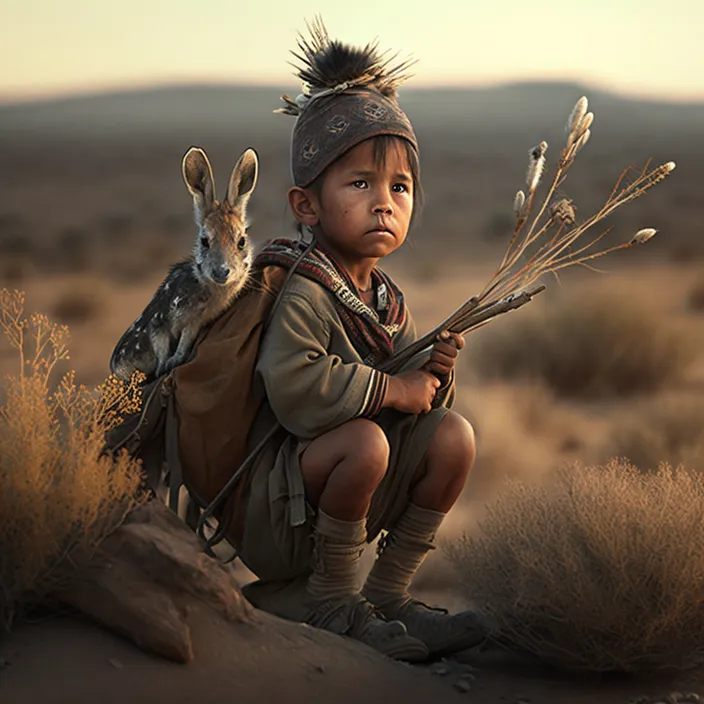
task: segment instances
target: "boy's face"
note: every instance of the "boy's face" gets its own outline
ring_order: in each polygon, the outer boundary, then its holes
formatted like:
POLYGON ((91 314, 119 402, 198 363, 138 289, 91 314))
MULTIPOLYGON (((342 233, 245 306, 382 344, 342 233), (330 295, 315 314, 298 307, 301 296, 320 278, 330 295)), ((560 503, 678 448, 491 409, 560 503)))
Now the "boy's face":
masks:
POLYGON ((358 145, 330 166, 326 172, 319 195, 311 194, 311 204, 317 216, 323 240, 338 254, 353 260, 382 258, 397 249, 406 239, 413 208, 413 181, 405 150, 400 142, 395 142, 387 149, 385 164, 381 167, 375 164, 372 141, 366 141, 358 145))

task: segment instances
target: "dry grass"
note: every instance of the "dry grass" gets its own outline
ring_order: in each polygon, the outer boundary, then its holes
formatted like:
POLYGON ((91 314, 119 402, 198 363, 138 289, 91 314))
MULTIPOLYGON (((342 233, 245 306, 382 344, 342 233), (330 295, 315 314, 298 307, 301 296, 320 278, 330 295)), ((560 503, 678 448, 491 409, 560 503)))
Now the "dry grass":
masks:
POLYGON ((474 363, 479 373, 490 378, 515 379, 541 379, 558 395, 573 397, 609 397, 655 391, 679 379, 696 356, 697 351, 690 334, 664 315, 635 300, 611 295, 591 294, 587 296, 572 295, 561 299, 543 311, 522 312, 507 324, 496 325, 496 329, 483 332, 475 347, 474 363))
POLYGON ((613 461, 604 466, 561 468, 549 483, 538 485, 512 481, 490 507, 478 533, 449 544, 445 549, 456 568, 466 597, 485 613, 493 637, 509 645, 531 653, 546 662, 563 668, 599 671, 632 671, 690 667, 704 662, 704 526, 701 508, 704 502, 704 475, 662 466, 655 474, 645 475, 625 462, 613 461))
POLYGON ((0 294, 0 327, 17 354, 18 374, 6 378, 0 399, 0 594, 0 621, 8 627, 23 605, 41 598, 58 585, 59 574, 67 574, 76 560, 86 556, 108 532, 114 529, 140 500, 138 466, 125 455, 113 462, 101 455, 105 430, 114 425, 123 414, 136 410, 138 403, 137 388, 109 379, 95 390, 75 385, 73 372, 66 373, 56 385, 52 385, 53 374, 68 358, 68 330, 51 322, 41 314, 23 318, 23 295, 2 290, 0 294))
POLYGON ((626 416, 614 428, 608 448, 608 456, 628 457, 633 464, 643 471, 655 470, 663 461, 675 466, 683 465, 686 469, 704 469, 704 403, 703 399, 656 398, 645 404, 641 404, 633 413, 626 416))

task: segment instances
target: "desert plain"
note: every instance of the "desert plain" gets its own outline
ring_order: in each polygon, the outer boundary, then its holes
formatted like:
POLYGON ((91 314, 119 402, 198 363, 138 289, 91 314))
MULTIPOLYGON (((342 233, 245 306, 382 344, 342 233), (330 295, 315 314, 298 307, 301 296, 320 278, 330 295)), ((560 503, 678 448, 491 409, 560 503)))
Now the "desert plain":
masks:
MULTIPOLYGON (((478 90, 403 91, 401 98, 420 139, 425 206, 405 246, 384 265, 404 291, 420 333, 432 327, 488 281, 512 232, 514 192, 523 187, 530 146, 548 141, 548 171, 564 141, 566 116, 579 96, 588 95, 595 116, 592 139, 576 161, 559 193, 575 201, 579 221, 600 207, 625 167, 676 161, 673 176, 608 219, 607 243, 624 241, 646 226, 659 232, 648 244, 595 262, 600 271, 580 267, 544 281, 548 289, 528 305, 470 334, 459 362, 456 408, 474 424, 479 454, 467 487, 440 531, 443 544, 480 533, 488 504, 501 495, 507 478, 539 483, 555 470, 575 462, 598 466, 613 457, 626 457, 646 475, 662 462, 704 472, 704 241, 702 237, 704 161, 704 105, 632 100, 572 84, 518 84, 478 90)), ((195 232, 190 199, 181 178, 180 159, 191 144, 207 150, 220 190, 239 154, 250 145, 260 154, 260 179, 251 203, 251 236, 259 245, 270 238, 296 235, 285 201, 291 118, 270 114, 284 88, 209 86, 99 95, 0 107, 0 287, 25 291, 27 312, 39 311, 70 328, 71 366, 79 382, 91 386, 104 380, 114 343, 144 307, 170 264, 188 255, 195 232)), ((168 663, 70 613, 42 615, 0 636, 0 700, 9 702, 156 701, 355 701, 598 702, 664 701, 673 692, 704 694, 704 675, 695 669, 652 677, 605 674, 570 674, 494 645, 451 661, 414 668, 390 662, 356 644, 260 614, 255 625, 230 627, 195 604, 190 615, 197 657, 188 666, 168 663)), ((414 582, 414 595, 454 610, 472 605, 456 569, 441 548, 429 556, 414 582)), ((0 339, 0 375, 17 373, 17 354, 0 339)), ((241 564, 234 568, 241 585, 253 578, 241 564)))

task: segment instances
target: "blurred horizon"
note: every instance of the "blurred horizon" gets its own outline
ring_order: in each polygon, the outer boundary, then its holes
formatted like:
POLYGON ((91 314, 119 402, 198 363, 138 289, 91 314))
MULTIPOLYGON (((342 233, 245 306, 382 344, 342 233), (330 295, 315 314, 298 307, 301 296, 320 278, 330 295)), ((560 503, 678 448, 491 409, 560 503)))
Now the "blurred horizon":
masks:
MULTIPOLYGON (((75 90, 13 95, 0 93, 0 109, 36 105, 126 96, 145 95, 182 91, 209 90, 271 89, 273 95, 285 93, 295 94, 297 87, 293 81, 287 83, 281 80, 255 82, 239 81, 204 81, 172 81, 90 86, 75 90)), ((522 80, 510 80, 470 84, 438 83, 431 85, 405 85, 399 90, 401 103, 404 95, 423 94, 436 92, 476 93, 528 88, 547 89, 569 87, 587 95, 596 93, 628 102, 680 106, 693 106, 704 105, 704 90, 701 96, 674 96, 632 93, 580 80, 544 80, 527 78, 522 80)))
MULTIPOLYGON (((477 7, 449 2, 402 8, 369 0, 358 0, 353 14, 345 7, 326 7, 322 15, 332 37, 357 46, 377 40, 381 49, 418 59, 405 90, 432 88, 472 89, 528 82, 585 84, 595 90, 636 98, 672 102, 704 101, 704 89, 698 77, 704 72, 704 53, 699 49, 698 30, 704 23, 704 3, 694 6, 687 0, 671 0, 665 12, 659 0, 624 0, 615 5, 608 0, 594 0, 587 10, 552 0, 536 0, 529 4, 500 0, 477 7)), ((5 7, 0 34, 0 61, 13 69, 0 75, 0 102, 4 104, 78 96, 195 85, 288 86, 291 93, 299 86, 289 64, 297 33, 323 8, 313 0, 292 3, 282 0, 236 5, 228 0, 214 0, 196 10, 186 0, 124 0, 118 5, 82 0, 69 0, 60 4, 47 0, 28 0, 5 7)))

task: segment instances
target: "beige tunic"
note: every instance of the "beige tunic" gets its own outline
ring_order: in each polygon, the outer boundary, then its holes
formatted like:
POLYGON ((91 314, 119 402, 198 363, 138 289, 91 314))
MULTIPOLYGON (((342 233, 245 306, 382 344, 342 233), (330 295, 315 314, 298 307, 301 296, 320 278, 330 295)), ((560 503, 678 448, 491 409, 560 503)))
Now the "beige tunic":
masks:
MULTIPOLYGON (((262 581, 282 581, 305 577, 312 569, 314 510, 306 501, 299 459, 310 440, 350 420, 366 416, 382 373, 365 365, 346 334, 330 293, 319 284, 296 274, 291 280, 260 347, 255 381, 264 385, 267 401, 256 418, 249 439, 249 449, 254 448, 278 420, 285 429, 269 441, 258 458, 242 500, 245 519, 239 554, 243 561, 262 581)), ((373 498, 367 521, 368 540, 372 541, 381 530, 390 528, 407 503, 412 485, 436 428, 454 399, 454 374, 436 396, 434 410, 427 414, 411 415, 387 408, 371 419, 384 430, 390 445, 390 460, 388 470, 373 498)), ((405 323, 393 337, 395 349, 400 349, 417 338, 414 324, 408 312, 405 323)), ((411 360, 406 369, 419 368, 428 357, 428 351, 411 360)))

